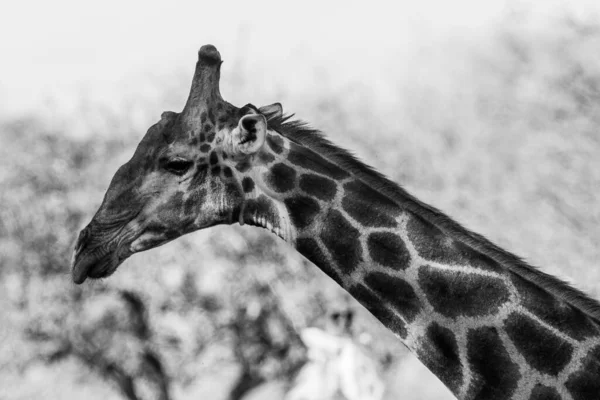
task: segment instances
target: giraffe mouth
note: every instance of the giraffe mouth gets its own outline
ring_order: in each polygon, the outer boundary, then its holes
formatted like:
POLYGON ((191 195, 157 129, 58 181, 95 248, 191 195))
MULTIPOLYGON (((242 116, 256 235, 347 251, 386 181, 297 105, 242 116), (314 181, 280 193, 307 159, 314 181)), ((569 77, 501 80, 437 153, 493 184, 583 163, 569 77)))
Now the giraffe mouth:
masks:
POLYGON ((72 278, 74 283, 79 284, 83 283, 87 278, 96 279, 107 277, 114 273, 116 269, 133 253, 129 250, 129 246, 115 246, 116 248, 112 251, 101 251, 101 249, 94 251, 89 251, 83 254, 75 252, 72 267, 72 278))
POLYGON ((133 232, 129 229, 128 224, 109 233, 92 222, 86 228, 82 230, 77 240, 73 254, 71 271, 73 283, 81 284, 88 278, 97 279, 109 276, 114 273, 119 266, 126 259, 134 253, 130 249, 131 237, 133 232))
POLYGON ((179 235, 170 237, 163 232, 158 228, 151 225, 140 230, 134 234, 128 223, 124 230, 129 232, 125 233, 120 230, 113 239, 105 243, 97 244, 93 246, 89 244, 94 241, 90 239, 90 235, 88 227, 82 231, 76 243, 72 261, 72 278, 74 283, 79 284, 83 283, 87 278, 96 279, 104 278, 112 275, 123 262, 133 254, 159 246, 173 239, 179 235))

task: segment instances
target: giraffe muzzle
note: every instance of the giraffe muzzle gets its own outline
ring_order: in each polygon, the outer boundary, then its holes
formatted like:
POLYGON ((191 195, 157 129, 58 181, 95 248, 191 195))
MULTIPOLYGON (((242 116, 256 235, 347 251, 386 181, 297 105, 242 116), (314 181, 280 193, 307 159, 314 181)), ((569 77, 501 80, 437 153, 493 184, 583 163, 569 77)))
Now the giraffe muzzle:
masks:
POLYGON ((75 245, 72 261, 72 266, 71 270, 73 282, 77 284, 83 283, 88 277, 94 279, 106 277, 112 274, 125 259, 129 257, 132 253, 129 247, 131 240, 119 230, 110 234, 99 236, 97 228, 94 230, 94 226, 91 222, 86 228, 82 230, 75 245))

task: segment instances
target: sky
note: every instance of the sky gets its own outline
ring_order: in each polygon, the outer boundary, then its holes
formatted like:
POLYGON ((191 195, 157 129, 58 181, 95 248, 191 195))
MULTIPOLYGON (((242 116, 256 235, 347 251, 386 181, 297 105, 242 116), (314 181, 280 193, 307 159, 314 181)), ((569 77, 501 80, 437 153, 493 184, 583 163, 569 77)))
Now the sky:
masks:
MULTIPOLYGON (((246 79, 256 78, 261 85, 305 85, 321 76, 334 77, 340 82, 384 73, 386 60, 402 58, 406 62, 394 65, 394 74, 401 75, 414 66, 409 61, 421 52, 444 48, 444 42, 458 37, 465 41, 474 40, 481 35, 503 15, 523 7, 537 7, 535 2, 520 0, 455 0, 451 1, 433 0, 381 2, 373 1, 308 1, 289 3, 279 1, 211 2, 198 0, 165 2, 111 0, 91 3, 71 0, 33 1, 11 2, 0 14, 0 119, 39 112, 50 100, 67 103, 83 95, 109 103, 114 99, 148 89, 148 82, 161 82, 179 72, 192 71, 198 48, 207 42, 216 45, 225 61, 224 70, 246 74, 246 79)), ((567 1, 540 1, 536 14, 543 19, 546 13, 565 7, 580 13, 587 13, 595 2, 586 0, 567 1)))

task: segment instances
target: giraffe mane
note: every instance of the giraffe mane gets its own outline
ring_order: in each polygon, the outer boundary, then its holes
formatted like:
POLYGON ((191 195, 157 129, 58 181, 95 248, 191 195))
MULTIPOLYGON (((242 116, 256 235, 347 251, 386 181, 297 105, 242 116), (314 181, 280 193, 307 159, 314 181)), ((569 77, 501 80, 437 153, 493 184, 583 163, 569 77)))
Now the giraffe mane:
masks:
POLYGON ((469 230, 436 208, 421 201, 409 193, 398 184, 392 181, 372 167, 364 163, 349 151, 335 145, 320 131, 312 128, 306 123, 300 120, 292 120, 294 114, 267 116, 269 128, 281 134, 290 140, 314 151, 348 171, 405 209, 418 215, 477 251, 491 258, 519 276, 537 285, 582 311, 600 323, 600 303, 561 279, 552 275, 548 274, 529 264, 522 258, 497 246, 482 235, 469 230))

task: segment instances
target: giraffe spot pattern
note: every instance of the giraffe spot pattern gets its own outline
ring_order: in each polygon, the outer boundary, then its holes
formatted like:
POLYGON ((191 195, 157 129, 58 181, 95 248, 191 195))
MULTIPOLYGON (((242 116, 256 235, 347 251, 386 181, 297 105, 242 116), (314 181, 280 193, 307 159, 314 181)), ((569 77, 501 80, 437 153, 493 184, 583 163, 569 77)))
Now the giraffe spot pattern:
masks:
POLYGON ((433 372, 453 393, 457 392, 462 384, 463 378, 462 367, 458 345, 454 334, 451 330, 440 325, 434 322, 428 327, 417 352, 419 358, 427 368, 433 372))
POLYGON ((212 168, 211 172, 213 176, 217 176, 219 175, 221 171, 221 167, 218 165, 217 165, 212 168))
POLYGON ((518 292, 522 305, 538 317, 552 326, 577 340, 584 340, 585 338, 598 335, 599 331, 598 327, 581 311, 561 300, 555 298, 542 288, 514 274, 511 274, 512 281, 518 292))
POLYGON ((367 287, 360 283, 348 289, 353 297, 357 299, 368 311, 393 332, 400 336, 402 339, 406 339, 407 335, 407 330, 404 321, 396 315, 383 304, 376 295, 371 292, 367 287))
POLYGON ((252 166, 249 160, 247 159, 246 159, 239 162, 235 165, 235 167, 238 171, 243 173, 248 171, 251 167, 252 166))
POLYGON ((275 161, 275 156, 269 152, 263 151, 259 153, 259 158, 263 163, 268 164, 274 161, 275 161))
POLYGON ((332 268, 324 253, 321 250, 316 240, 312 238, 299 238, 296 242, 296 249, 305 257, 314 264, 319 267, 322 271, 339 284, 341 285, 342 281, 340 276, 334 268, 332 268))
POLYGON ((419 283, 430 303, 436 311, 447 317, 454 318, 461 316, 471 317, 482 316, 495 312, 509 299, 510 293, 502 280, 492 277, 469 273, 436 269, 428 265, 420 266, 418 274, 419 283))
POLYGON ((420 312, 421 308, 420 302, 412 286, 407 282, 400 278, 394 277, 381 272, 372 272, 365 277, 364 283, 385 302, 389 303, 391 307, 395 309, 397 313, 403 315, 408 322, 412 322, 420 312))
POLYGON ((271 167, 269 171, 265 173, 264 178, 265 182, 276 192, 281 193, 287 192, 295 187, 296 171, 292 168, 287 165, 282 163, 278 163, 271 167))
POLYGON ((213 147, 209 144, 204 144, 200 146, 200 151, 204 153, 208 153, 211 149, 213 147))
POLYGON ((279 135, 275 134, 268 134, 266 138, 267 143, 272 150, 277 154, 281 154, 282 153, 284 149, 284 145, 283 140, 279 135))
POLYGON ((533 320, 526 316, 516 313, 511 313, 505 321, 505 329, 508 335, 516 347, 530 365, 539 371, 556 376, 563 370, 570 361, 574 350, 571 344, 556 336, 549 330, 541 326, 533 320))
POLYGON ((288 156, 288 161, 293 164, 330 177, 333 179, 342 179, 349 177, 349 173, 317 154, 294 143, 290 143, 290 152, 288 156))
POLYGON ((334 181, 330 180, 330 179, 310 174, 303 174, 300 178, 299 185, 301 190, 308 194, 317 198, 324 201, 329 201, 333 200, 337 192, 337 187, 334 181))
POLYGON ((209 133, 211 130, 212 129, 212 125, 208 123, 205 123, 202 129, 204 133, 209 133))
POLYGON ((214 139, 216 134, 214 131, 212 132, 207 135, 207 139, 205 139, 209 142, 212 142, 214 139))
POLYGON ((314 199, 303 196, 295 196, 297 197, 288 198, 283 201, 290 215, 293 224, 296 228, 301 229, 308 227, 313 221, 320 210, 319 204, 314 199))
POLYGON ((555 388, 549 387, 539 384, 534 387, 530 396, 528 400, 562 400, 560 395, 555 388))
POLYGON ((227 166, 223 168, 223 173, 226 178, 231 178, 233 175, 233 173, 230 167, 227 166))
POLYGON ((255 185, 253 180, 249 177, 244 177, 242 181, 242 187, 244 191, 244 192, 248 193, 254 190, 255 185))
POLYGON ((398 225, 395 219, 401 212, 400 208, 391 200, 365 184, 359 181, 352 181, 344 184, 344 197, 342 201, 342 207, 350 216, 364 226, 369 227, 395 227, 398 225))
POLYGON ((369 235, 367 241, 367 245, 370 256, 376 262, 384 266, 389 267, 395 270, 406 269, 410 264, 411 257, 404 243, 400 237, 394 234, 386 232, 374 232, 369 235))
POLYGON ((346 220, 342 214, 334 209, 329 211, 325 218, 328 222, 322 229, 320 236, 324 244, 330 252, 333 259, 341 270, 349 273, 355 269, 362 260, 362 248, 359 240, 360 236, 360 232, 346 220))
POLYGON ((582 365, 578 371, 570 375, 566 382, 565 386, 573 398, 573 400, 597 400, 600 392, 600 381, 597 376, 600 376, 600 346, 595 346, 583 360, 582 365))
POLYGON ((205 135, 204 133, 200 133, 199 138, 200 141, 203 142, 205 141, 205 135))
POLYGON ((212 164, 213 165, 218 163, 218 156, 216 152, 214 151, 210 153, 209 160, 210 164, 212 164))
POLYGON ((466 398, 473 400, 507 400, 511 399, 521 375, 517 364, 511 360, 510 356, 504 347, 496 328, 492 327, 483 327, 471 330, 467 333, 467 357, 472 369, 476 374, 467 394, 466 398))
POLYGON ((461 242, 453 240, 440 229, 421 217, 413 214, 410 218, 407 224, 408 235, 411 242, 415 247, 420 256, 431 261, 447 262, 447 260, 455 260, 455 264, 466 265, 476 268, 501 273, 502 269, 496 261, 461 242))

